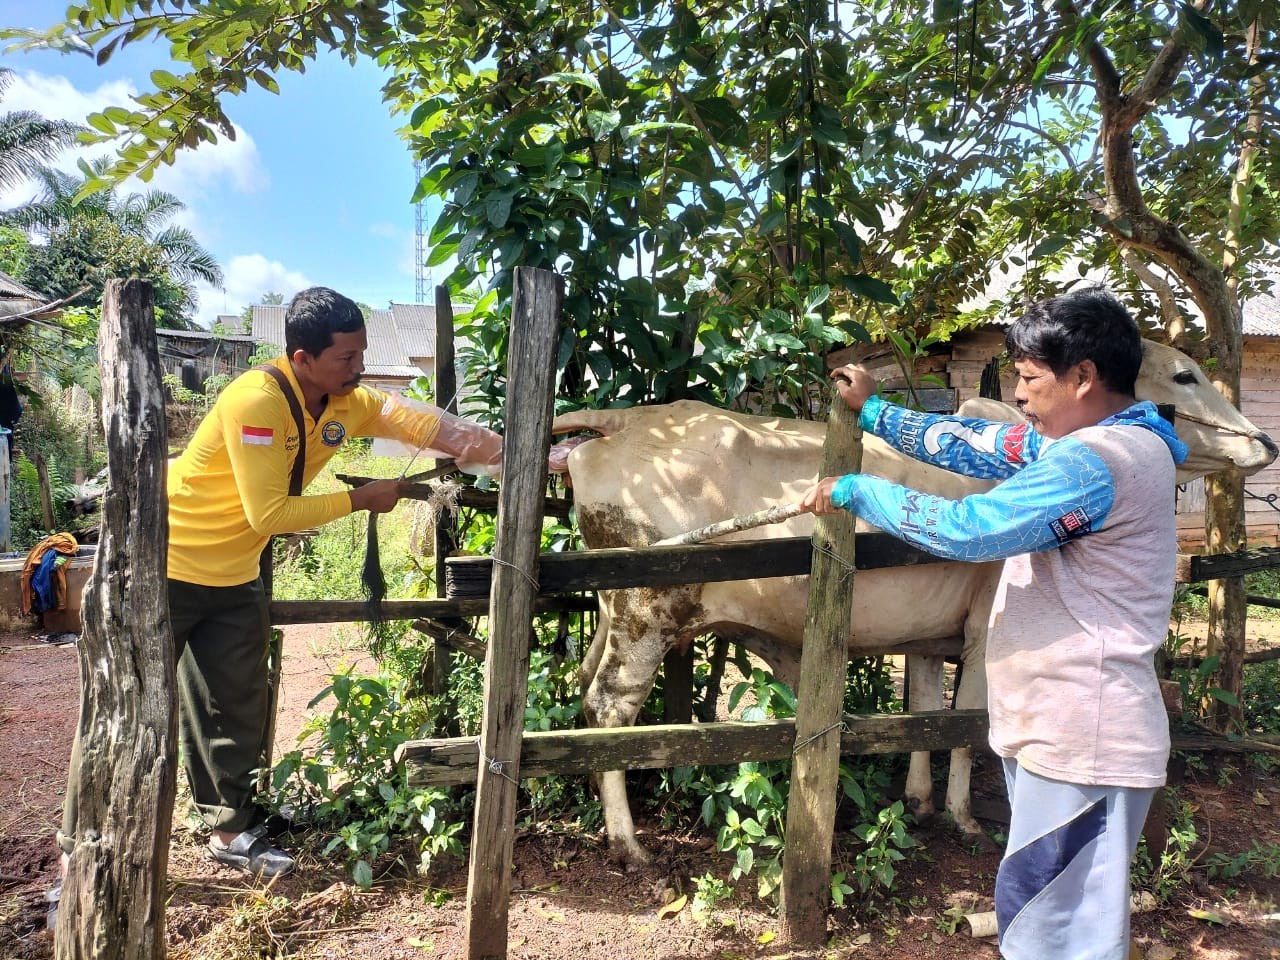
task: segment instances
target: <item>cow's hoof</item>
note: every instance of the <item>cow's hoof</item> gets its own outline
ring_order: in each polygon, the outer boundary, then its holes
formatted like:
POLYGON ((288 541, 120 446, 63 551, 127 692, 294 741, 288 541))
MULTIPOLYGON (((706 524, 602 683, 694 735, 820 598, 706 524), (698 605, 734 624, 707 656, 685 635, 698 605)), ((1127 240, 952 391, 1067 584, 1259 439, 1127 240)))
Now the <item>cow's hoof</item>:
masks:
POLYGON ((936 807, 931 802, 915 797, 906 797, 906 808, 919 826, 928 826, 934 822, 938 812, 936 807))
POLYGON ((642 848, 636 847, 632 848, 616 847, 610 849, 610 857, 616 863, 628 874, 634 874, 643 870, 649 862, 649 858, 642 848))
POLYGON ((983 831, 979 830, 966 830, 961 832, 961 842, 965 849, 974 855, 991 854, 997 854, 1001 852, 999 845, 983 831))

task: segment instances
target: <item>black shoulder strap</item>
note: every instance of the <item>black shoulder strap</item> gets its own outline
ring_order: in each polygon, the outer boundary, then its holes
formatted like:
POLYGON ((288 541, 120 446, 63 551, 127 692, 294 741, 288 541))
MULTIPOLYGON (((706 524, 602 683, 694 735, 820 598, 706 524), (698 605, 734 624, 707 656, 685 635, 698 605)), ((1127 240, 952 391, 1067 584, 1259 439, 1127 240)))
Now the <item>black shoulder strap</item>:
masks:
POLYGON ((290 480, 289 496, 300 496, 303 488, 303 471, 305 466, 306 448, 306 434, 304 416, 297 396, 283 372, 275 366, 267 364, 251 368, 267 373, 276 380, 289 405, 298 430, 299 446, 293 462, 290 480))

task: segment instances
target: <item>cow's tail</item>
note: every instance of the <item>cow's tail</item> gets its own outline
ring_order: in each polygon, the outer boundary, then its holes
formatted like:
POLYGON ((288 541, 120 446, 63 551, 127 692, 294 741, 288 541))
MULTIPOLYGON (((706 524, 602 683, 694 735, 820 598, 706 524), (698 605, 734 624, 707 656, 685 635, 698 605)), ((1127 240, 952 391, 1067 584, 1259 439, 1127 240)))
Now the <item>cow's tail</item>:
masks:
POLYGON ((590 431, 602 436, 610 436, 621 431, 632 411, 628 408, 615 408, 613 409, 585 409, 562 414, 553 421, 551 432, 556 435, 579 431, 590 431))
MULTIPOLYGON (((553 421, 551 431, 553 435, 588 431, 602 437, 606 437, 621 432, 629 410, 620 408, 603 410, 585 409, 562 414, 553 421)), ((595 438, 585 435, 566 437, 551 446, 549 457, 549 469, 555 473, 568 473, 568 457, 576 447, 595 438)))

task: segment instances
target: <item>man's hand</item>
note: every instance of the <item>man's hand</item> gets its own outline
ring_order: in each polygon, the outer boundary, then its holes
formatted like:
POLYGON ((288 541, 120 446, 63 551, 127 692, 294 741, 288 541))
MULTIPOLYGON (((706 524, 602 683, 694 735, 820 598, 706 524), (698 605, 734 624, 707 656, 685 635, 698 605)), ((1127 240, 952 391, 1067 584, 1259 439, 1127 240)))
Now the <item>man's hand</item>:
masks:
POLYGON ((804 495, 800 502, 800 507, 803 511, 817 515, 829 515, 839 512, 840 508, 833 504, 831 499, 833 488, 840 477, 828 477, 821 481, 804 495))
POLYGON ((834 370, 830 375, 833 385, 847 406, 855 412, 860 412, 867 399, 875 394, 877 385, 874 378, 862 365, 850 364, 834 370))
POLYGON ((368 510, 374 513, 384 513, 390 511, 405 494, 405 484, 399 479, 380 479, 364 484, 349 491, 353 511, 368 510))

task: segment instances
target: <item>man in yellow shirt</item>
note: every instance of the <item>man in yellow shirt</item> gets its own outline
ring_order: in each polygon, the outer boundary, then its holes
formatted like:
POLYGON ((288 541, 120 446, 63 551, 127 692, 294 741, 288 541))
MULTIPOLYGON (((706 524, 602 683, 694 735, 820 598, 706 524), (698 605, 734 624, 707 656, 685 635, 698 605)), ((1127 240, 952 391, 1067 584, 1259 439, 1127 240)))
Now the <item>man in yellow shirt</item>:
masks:
MULTIPOLYGON (((301 492, 350 436, 395 437, 417 451, 429 446, 476 471, 492 470, 501 462, 502 438, 494 432, 434 408, 418 411, 360 384, 367 341, 363 314, 352 300, 318 286, 298 293, 287 308, 285 356, 240 376, 224 390, 168 473, 169 517, 168 575, 171 624, 176 646, 180 739, 194 806, 213 833, 208 847, 217 861, 266 877, 293 871, 294 860, 272 844, 254 797, 256 773, 269 727, 267 643, 269 632, 267 597, 259 574, 259 558, 272 535, 300 530, 362 510, 386 513, 404 496, 401 480, 381 479, 348 491, 302 497, 301 492)), ((75 813, 67 809, 60 844, 69 853, 75 813)))

